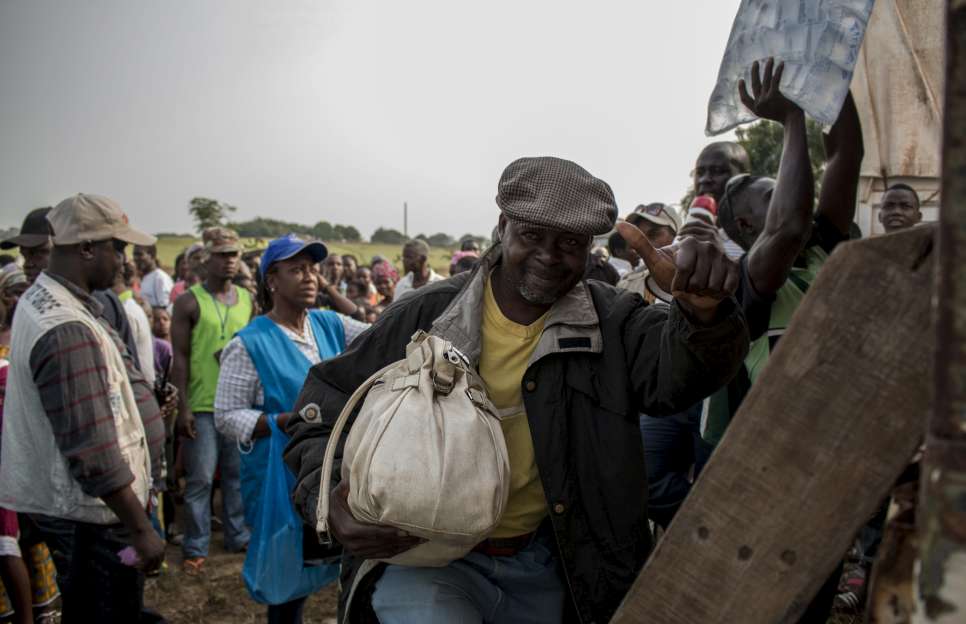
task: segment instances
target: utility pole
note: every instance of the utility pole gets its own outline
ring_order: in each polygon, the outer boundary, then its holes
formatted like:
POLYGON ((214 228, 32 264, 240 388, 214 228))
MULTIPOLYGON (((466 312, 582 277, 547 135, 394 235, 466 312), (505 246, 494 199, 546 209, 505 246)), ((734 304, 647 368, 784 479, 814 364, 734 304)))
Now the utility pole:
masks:
POLYGON ((403 218, 404 224, 403 222, 404 235, 407 240, 409 239, 408 232, 408 206, 407 202, 404 202, 403 211, 403 218))
POLYGON ((936 303, 936 341, 933 410, 929 418, 920 484, 920 507, 917 519, 920 550, 918 588, 922 611, 915 613, 914 624, 963 622, 966 617, 966 266, 966 156, 966 44, 966 0, 948 0, 946 31, 946 72, 943 165, 940 220, 937 237, 937 266, 934 296, 936 303))

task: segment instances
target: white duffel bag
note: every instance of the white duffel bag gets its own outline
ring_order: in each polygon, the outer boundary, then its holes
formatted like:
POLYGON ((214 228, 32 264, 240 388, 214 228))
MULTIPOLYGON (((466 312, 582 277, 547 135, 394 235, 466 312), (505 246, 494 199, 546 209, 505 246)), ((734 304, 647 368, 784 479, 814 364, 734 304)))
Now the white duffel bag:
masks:
POLYGON ((407 357, 377 372, 356 390, 344 407, 329 437, 323 463, 316 527, 322 541, 327 541, 332 469, 335 451, 348 418, 364 395, 365 400, 351 428, 343 452, 341 478, 349 483, 348 507, 358 521, 395 527, 428 541, 385 561, 397 565, 420 566, 443 566, 466 555, 499 524, 508 499, 510 471, 507 450, 496 409, 487 395, 483 381, 450 342, 419 331, 407 347, 407 357))

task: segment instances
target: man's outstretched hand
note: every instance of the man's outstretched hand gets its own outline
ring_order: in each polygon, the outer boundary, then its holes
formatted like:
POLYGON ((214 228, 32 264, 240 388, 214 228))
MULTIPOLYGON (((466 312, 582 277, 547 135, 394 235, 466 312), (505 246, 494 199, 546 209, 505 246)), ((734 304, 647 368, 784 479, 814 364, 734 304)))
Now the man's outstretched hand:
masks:
POLYGON ((769 58, 762 72, 757 61, 753 63, 751 70, 751 93, 748 92, 747 85, 744 79, 738 81, 739 96, 742 102, 752 113, 761 118, 783 123, 793 114, 802 114, 801 109, 781 93, 780 84, 784 69, 784 63, 779 63, 776 69, 774 58, 769 58))
POLYGON ((703 323, 712 323, 719 303, 734 293, 738 285, 739 275, 738 265, 727 257, 720 245, 715 242, 699 240, 693 237, 686 237, 672 246, 656 249, 638 228, 626 222, 622 222, 617 225, 618 232, 642 258, 652 276, 660 287, 671 294, 687 312, 703 323))

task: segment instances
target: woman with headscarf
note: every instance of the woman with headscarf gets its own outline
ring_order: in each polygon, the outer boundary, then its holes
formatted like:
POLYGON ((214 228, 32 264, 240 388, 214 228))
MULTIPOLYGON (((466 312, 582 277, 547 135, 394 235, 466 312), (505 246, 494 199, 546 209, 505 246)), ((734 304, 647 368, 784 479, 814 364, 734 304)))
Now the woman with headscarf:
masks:
POLYGON ((385 307, 391 304, 394 300, 395 286, 399 279, 398 273, 394 267, 387 261, 384 260, 373 265, 372 270, 372 281, 377 291, 381 298, 377 305, 380 307, 385 307))
MULTIPOLYGON (((230 341, 223 351, 215 402, 214 421, 219 432, 235 439, 242 447, 242 490, 246 520, 253 531, 246 567, 258 556, 259 533, 267 534, 272 528, 260 525, 264 479, 271 462, 285 470, 280 453, 273 455, 269 452, 271 439, 279 440, 310 367, 343 351, 350 342, 369 326, 335 312, 314 309, 318 288, 316 265, 326 257, 327 251, 323 243, 303 241, 292 235, 270 241, 260 264, 259 304, 264 313, 254 319, 230 341)), ((287 588, 281 600, 278 592, 264 592, 246 577, 246 584, 254 599, 268 604, 268 622, 297 623, 302 621, 302 611, 306 596, 337 578, 338 566, 301 567, 301 554, 299 568, 286 575, 287 588)))
POLYGON ((0 303, 4 312, 0 317, 0 358, 7 358, 9 353, 10 333, 14 312, 19 299, 29 286, 25 273, 18 268, 12 270, 0 272, 0 303))
POLYGON ((480 257, 478 251, 470 249, 454 252, 451 258, 449 269, 450 276, 469 270, 475 267, 474 259, 478 263, 480 257))

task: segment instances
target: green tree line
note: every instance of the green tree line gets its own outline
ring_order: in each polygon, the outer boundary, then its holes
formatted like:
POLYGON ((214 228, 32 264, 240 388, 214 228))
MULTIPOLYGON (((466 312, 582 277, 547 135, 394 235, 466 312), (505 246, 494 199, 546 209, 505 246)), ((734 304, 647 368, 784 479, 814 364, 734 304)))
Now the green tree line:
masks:
POLYGON ((264 238, 273 238, 291 233, 322 240, 334 241, 357 242, 362 240, 361 234, 355 227, 321 221, 312 226, 268 218, 258 217, 247 221, 227 223, 227 226, 233 229, 242 237, 264 238))
POLYGON ((227 220, 229 214, 238 210, 234 206, 214 199, 203 197, 194 197, 189 203, 189 212, 194 220, 199 233, 210 227, 225 225, 233 229, 242 237, 263 238, 273 238, 292 233, 324 240, 336 240, 350 242, 358 242, 362 240, 361 234, 355 227, 321 221, 312 226, 291 222, 259 217, 247 221, 233 222, 227 220))
MULTIPOLYGON (((194 220, 198 233, 208 228, 222 225, 232 228, 242 237, 269 239, 291 233, 326 241, 361 242, 363 239, 357 227, 320 221, 312 226, 270 218, 258 217, 246 221, 234 222, 228 220, 229 215, 237 210, 235 206, 206 197, 195 197, 189 203, 189 212, 194 220)), ((444 233, 440 232, 429 236, 420 233, 415 238, 423 240, 433 247, 450 247, 467 238, 473 239, 482 244, 486 238, 467 234, 457 240, 444 233)), ((372 236, 370 242, 388 244, 404 244, 408 238, 396 229, 379 227, 372 236)))

